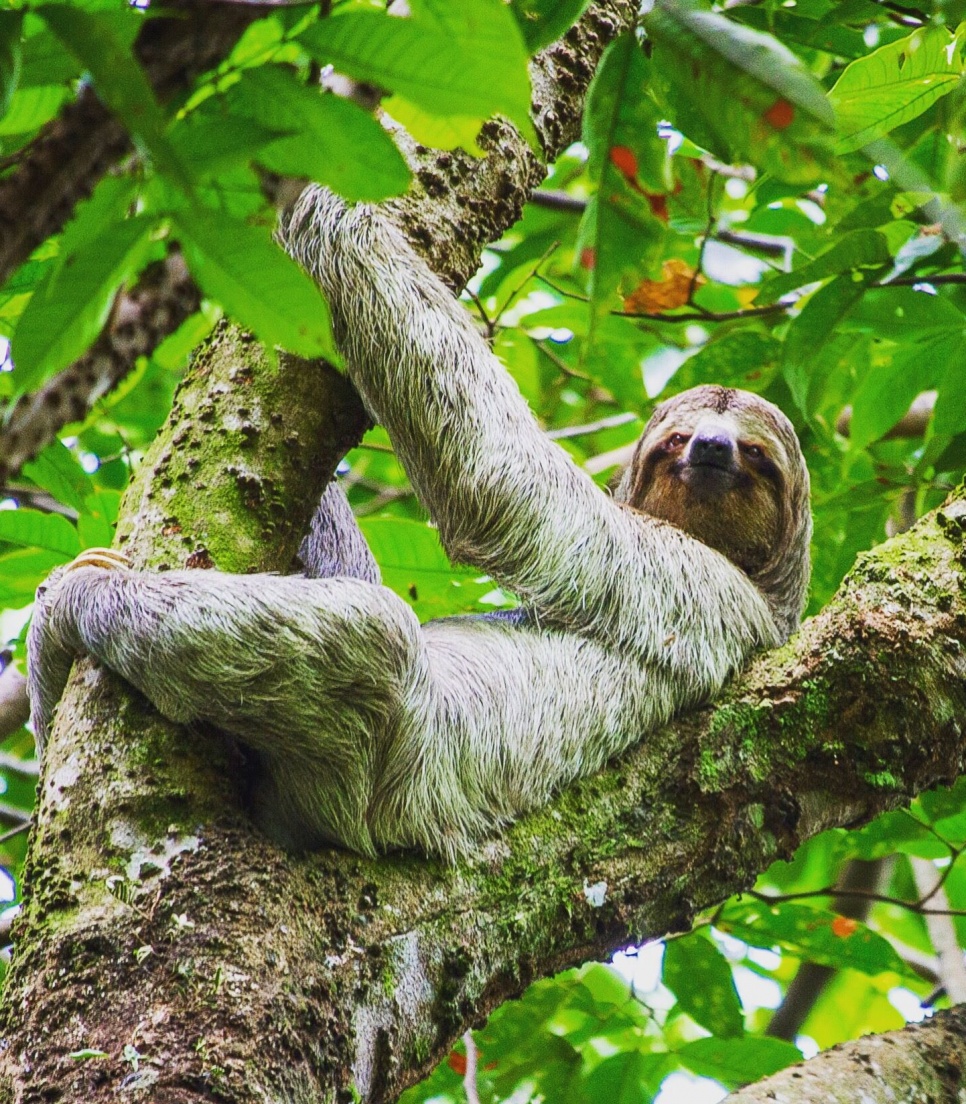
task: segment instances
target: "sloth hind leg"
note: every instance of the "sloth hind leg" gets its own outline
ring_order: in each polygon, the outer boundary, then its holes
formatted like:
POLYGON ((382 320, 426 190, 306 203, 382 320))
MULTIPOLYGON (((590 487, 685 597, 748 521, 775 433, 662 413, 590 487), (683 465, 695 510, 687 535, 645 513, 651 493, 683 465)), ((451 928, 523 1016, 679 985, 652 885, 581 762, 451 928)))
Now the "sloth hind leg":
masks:
POLYGON ((259 753, 266 779, 258 805, 267 829, 290 846, 312 846, 329 839, 365 852, 374 851, 366 822, 372 792, 386 755, 385 749, 403 720, 425 713, 430 688, 423 639, 416 618, 403 601, 386 589, 358 579, 226 575, 218 572, 182 571, 159 574, 81 567, 51 582, 40 602, 29 645, 35 721, 42 735, 62 687, 43 679, 44 672, 62 671, 73 655, 90 654, 137 688, 167 717, 180 723, 207 722, 229 733, 259 753))

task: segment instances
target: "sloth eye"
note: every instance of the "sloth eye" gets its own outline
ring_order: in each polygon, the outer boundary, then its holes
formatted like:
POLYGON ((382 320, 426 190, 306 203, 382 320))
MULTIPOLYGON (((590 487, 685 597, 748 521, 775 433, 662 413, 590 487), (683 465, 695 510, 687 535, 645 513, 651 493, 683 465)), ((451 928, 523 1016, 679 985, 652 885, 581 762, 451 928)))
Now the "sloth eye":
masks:
POLYGON ((674 433, 669 436, 666 443, 668 447, 677 448, 685 444, 689 438, 688 436, 680 433, 674 433))
POLYGON ((764 450, 758 445, 753 444, 751 445, 744 446, 744 451, 747 456, 752 459, 761 459, 764 455, 764 450))

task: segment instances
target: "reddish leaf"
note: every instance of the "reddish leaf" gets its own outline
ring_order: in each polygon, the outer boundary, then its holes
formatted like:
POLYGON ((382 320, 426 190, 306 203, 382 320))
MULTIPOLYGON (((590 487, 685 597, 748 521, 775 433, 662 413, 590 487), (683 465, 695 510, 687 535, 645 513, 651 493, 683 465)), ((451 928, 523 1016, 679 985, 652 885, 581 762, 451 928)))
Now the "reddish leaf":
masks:
POLYGON ((764 120, 777 130, 787 129, 795 119, 795 111, 793 105, 784 99, 780 98, 764 113, 764 120))
POLYGON ((617 145, 610 148, 609 156, 612 163, 632 184, 637 176, 638 168, 637 158, 629 147, 617 145))
POLYGON ((454 1050, 449 1053, 448 1060, 448 1064, 455 1073, 460 1076, 465 1076, 467 1067, 467 1060, 465 1056, 454 1050))
POLYGON ((646 197, 653 215, 661 220, 662 222, 667 223, 669 218, 667 203, 667 197, 663 194, 647 194, 646 197))
POLYGON ((853 934, 859 927, 857 920, 842 916, 836 916, 831 925, 832 934, 840 938, 846 938, 853 934))
POLYGON ((594 269, 596 264, 596 250, 590 246, 582 250, 580 256, 580 266, 589 271, 594 269))

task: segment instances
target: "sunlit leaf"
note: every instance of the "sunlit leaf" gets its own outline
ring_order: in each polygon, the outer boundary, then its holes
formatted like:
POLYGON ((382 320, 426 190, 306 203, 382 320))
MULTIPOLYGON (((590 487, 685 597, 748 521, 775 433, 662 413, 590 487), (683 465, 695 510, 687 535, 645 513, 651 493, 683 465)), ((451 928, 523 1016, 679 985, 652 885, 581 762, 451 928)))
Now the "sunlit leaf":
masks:
POLYGON ((845 70, 828 95, 836 114, 839 137, 836 148, 841 153, 859 149, 921 114, 938 99, 957 88, 963 71, 963 38, 959 35, 953 36, 945 27, 929 26, 915 31, 906 38, 882 47, 867 56, 855 60, 845 70))
POLYGON ((178 234, 191 270, 206 293, 218 300, 237 321, 251 328, 267 343, 280 345, 292 352, 307 356, 337 357, 332 341, 327 305, 313 282, 274 242, 267 231, 215 211, 196 212, 185 208, 174 213, 178 234))
POLYGON ((744 1020, 730 965, 715 945, 702 935, 696 934, 686 938, 669 940, 665 948, 663 967, 663 983, 675 994, 682 1009, 698 1023, 714 1034, 729 1039, 741 1036, 744 1032, 744 1020))

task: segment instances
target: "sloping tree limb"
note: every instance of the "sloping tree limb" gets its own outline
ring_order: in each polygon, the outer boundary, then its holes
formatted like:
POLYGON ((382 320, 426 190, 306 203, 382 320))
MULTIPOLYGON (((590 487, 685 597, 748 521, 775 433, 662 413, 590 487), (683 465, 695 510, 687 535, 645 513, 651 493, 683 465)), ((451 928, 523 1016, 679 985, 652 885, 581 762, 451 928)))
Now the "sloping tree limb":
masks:
POLYGON ((959 1104, 966 1092, 966 1005, 960 1004, 921 1023, 908 1026, 900 1030, 862 1038, 833 1048, 798 1066, 793 1067, 728 1096, 728 1104, 856 1104, 893 1104, 897 1101, 928 1101, 932 1104, 959 1104))

